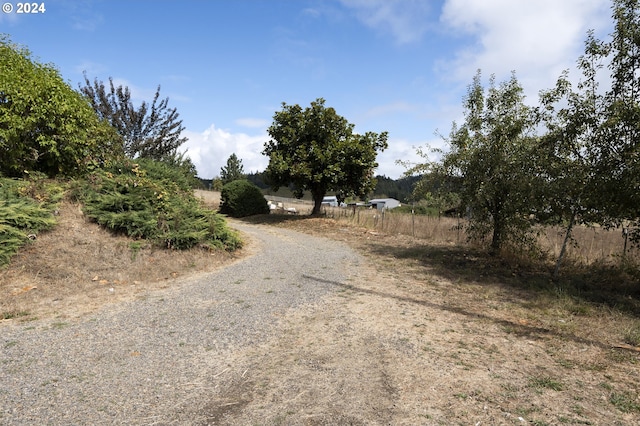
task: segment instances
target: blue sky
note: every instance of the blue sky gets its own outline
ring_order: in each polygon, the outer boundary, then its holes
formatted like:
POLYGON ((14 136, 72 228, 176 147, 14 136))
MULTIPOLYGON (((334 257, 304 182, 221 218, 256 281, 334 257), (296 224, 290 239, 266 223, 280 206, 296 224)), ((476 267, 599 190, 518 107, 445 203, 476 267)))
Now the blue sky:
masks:
MULTIPOLYGON (((151 100, 158 84, 162 94, 179 113, 189 140, 184 146, 204 179, 216 176, 232 152, 243 160, 245 171, 263 171, 269 161, 261 153, 273 115, 283 103, 307 106, 319 96, 360 131, 389 131, 389 149, 378 156, 378 173, 397 179, 405 171, 395 160, 420 161, 415 146, 444 146, 436 132, 447 135, 453 121, 462 121, 461 101, 477 69, 481 69, 486 82, 492 73, 502 82, 515 70, 531 104, 536 104, 538 91, 552 87, 562 70, 574 68, 589 28, 602 38, 611 32, 610 0, 227 0, 193 1, 47 0, 44 14, 16 14, 17 2, 3 0, 15 7, 13 13, 0 13, 0 33, 9 34, 13 42, 27 46, 41 62, 54 63, 73 88, 83 81, 83 74, 107 82, 109 77, 130 88, 135 101, 151 100)), ((573 70, 570 75, 575 79, 580 76, 573 70)))

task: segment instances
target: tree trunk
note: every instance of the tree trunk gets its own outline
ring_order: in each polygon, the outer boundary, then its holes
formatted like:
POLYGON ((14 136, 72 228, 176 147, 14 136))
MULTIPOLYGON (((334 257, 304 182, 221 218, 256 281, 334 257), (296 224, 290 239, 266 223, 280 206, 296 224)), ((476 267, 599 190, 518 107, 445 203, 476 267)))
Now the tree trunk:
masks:
POLYGON ((492 210, 493 226, 493 230, 492 241, 490 247, 490 255, 498 255, 500 252, 503 238, 504 226, 504 221, 502 213, 502 202, 500 198, 495 198, 494 201, 492 210))
POLYGON ((312 195, 314 203, 314 206, 311 215, 314 216, 320 215, 321 211, 322 203, 322 201, 326 193, 326 191, 312 191, 312 195))
POLYGON ((571 237, 572 229, 574 225, 575 221, 576 213, 577 212, 573 211, 570 218, 561 250, 557 260, 552 278, 555 282, 558 279, 560 266, 566 252, 566 247, 571 237))
POLYGON ((495 221, 494 224, 492 240, 490 248, 490 254, 495 255, 499 254, 500 252, 502 241, 502 226, 500 221, 495 221))

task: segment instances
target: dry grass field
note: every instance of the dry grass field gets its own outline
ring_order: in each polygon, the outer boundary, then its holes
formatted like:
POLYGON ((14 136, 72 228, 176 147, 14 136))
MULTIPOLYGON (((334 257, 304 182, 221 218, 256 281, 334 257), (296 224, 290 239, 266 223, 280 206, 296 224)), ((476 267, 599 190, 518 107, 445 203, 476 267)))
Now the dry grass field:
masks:
MULTIPOLYGON (((325 216, 342 222, 385 233, 409 236, 439 244, 467 245, 464 229, 465 220, 446 217, 434 217, 386 211, 384 215, 379 211, 370 209, 332 208, 324 208, 325 216)), ((584 265, 601 264, 619 264, 623 256, 625 243, 621 229, 608 230, 600 227, 577 226, 573 231, 574 241, 568 248, 567 257, 571 262, 584 265)), ((547 253, 550 259, 556 259, 560 252, 564 237, 564 230, 559 227, 546 227, 539 234, 539 244, 543 251, 547 253)), ((300 215, 309 214, 313 206, 309 201, 271 197, 276 202, 282 202, 285 207, 296 207, 300 215)), ((212 208, 218 208, 220 201, 220 192, 197 190, 195 195, 212 208)), ((640 249, 627 242, 626 260, 636 265, 640 264, 640 249)))
MULTIPOLYGON (((342 222, 353 224, 390 234, 406 235, 428 240, 438 244, 447 244, 466 245, 466 236, 464 230, 465 220, 446 217, 440 218, 387 211, 383 214, 378 210, 362 209, 354 211, 350 209, 332 208, 326 210, 327 216, 342 222)), ((571 261, 587 265, 599 263, 618 264, 622 257, 624 250, 624 239, 620 229, 609 230, 599 227, 578 226, 573 230, 574 242, 568 248, 567 256, 571 261)), ((547 253, 549 257, 555 259, 559 255, 564 237, 564 230, 559 227, 547 227, 541 230, 539 237, 539 244, 543 251, 547 253)), ((640 264, 640 249, 634 247, 628 241, 626 254, 627 260, 640 264)))

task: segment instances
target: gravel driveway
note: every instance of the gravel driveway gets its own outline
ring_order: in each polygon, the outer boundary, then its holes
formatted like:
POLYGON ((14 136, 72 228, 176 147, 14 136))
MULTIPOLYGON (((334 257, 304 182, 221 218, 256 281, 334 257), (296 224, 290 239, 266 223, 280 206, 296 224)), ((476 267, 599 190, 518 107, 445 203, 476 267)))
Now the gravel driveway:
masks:
POLYGON ((82 424, 192 424, 204 421, 193 417, 216 389, 216 378, 232 367, 234 353, 264 341, 278 332, 279 318, 293 308, 318 301, 336 289, 332 282, 343 282, 347 270, 361 262, 356 254, 340 243, 271 227, 234 223, 236 227, 246 234, 255 248, 256 254, 215 273, 175 282, 170 289, 150 292, 140 299, 112 306, 77 320, 63 322, 54 320, 0 325, 0 425, 42 424, 59 425, 82 424))

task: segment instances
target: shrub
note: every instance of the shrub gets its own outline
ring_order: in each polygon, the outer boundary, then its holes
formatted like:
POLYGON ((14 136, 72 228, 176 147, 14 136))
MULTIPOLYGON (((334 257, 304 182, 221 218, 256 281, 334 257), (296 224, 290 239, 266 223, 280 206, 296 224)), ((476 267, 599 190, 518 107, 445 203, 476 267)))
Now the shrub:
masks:
POLYGON ((90 175, 85 183, 80 182, 75 190, 76 196, 85 203, 85 214, 98 223, 113 231, 133 237, 146 239, 168 248, 185 249, 199 245, 211 248, 221 248, 233 250, 242 246, 237 233, 227 227, 224 217, 204 207, 195 197, 187 182, 180 180, 174 169, 166 165, 147 160, 141 162, 127 161, 114 165, 108 170, 99 170, 90 175))
POLYGON ((101 164, 119 153, 122 144, 120 138, 108 124, 100 120, 85 99, 65 82, 54 65, 37 63, 27 49, 15 45, 5 36, 0 36, 0 130, 0 173, 9 177, 21 177, 25 171, 41 171, 49 176, 66 175, 81 175, 96 164, 101 164))
POLYGON ((52 213, 62 195, 62 188, 54 182, 49 182, 37 177, 33 180, 23 181, 8 179, 0 179, 0 266, 8 263, 12 255, 29 240, 29 234, 36 234, 40 231, 52 228, 56 224, 52 213))
POLYGON ((270 212, 268 205, 264 196, 258 187, 246 180, 236 180, 224 185, 221 192, 221 201, 220 212, 233 217, 244 217, 259 214, 266 214, 270 212))

